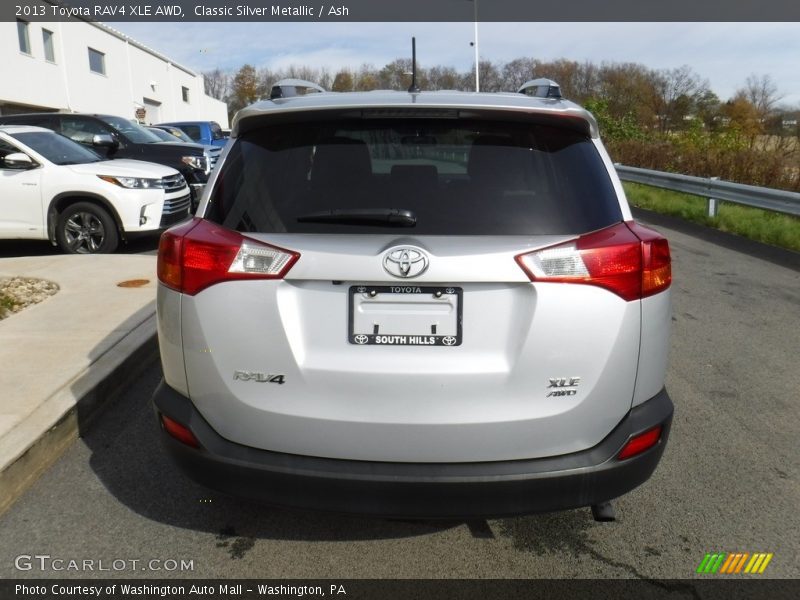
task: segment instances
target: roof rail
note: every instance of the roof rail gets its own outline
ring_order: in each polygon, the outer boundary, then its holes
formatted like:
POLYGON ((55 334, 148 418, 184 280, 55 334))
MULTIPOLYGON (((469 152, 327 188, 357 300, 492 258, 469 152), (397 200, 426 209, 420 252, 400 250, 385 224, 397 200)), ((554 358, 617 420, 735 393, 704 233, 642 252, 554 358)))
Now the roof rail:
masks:
POLYGON ((526 82, 518 89, 518 93, 542 98, 561 99, 562 96, 559 84, 552 80, 544 78, 537 78, 539 79, 530 80, 526 82))
POLYGON ((300 79, 283 79, 273 84, 270 93, 270 99, 284 98, 302 95, 308 92, 298 93, 298 88, 306 90, 313 90, 318 93, 324 93, 327 91, 320 86, 312 82, 300 79))

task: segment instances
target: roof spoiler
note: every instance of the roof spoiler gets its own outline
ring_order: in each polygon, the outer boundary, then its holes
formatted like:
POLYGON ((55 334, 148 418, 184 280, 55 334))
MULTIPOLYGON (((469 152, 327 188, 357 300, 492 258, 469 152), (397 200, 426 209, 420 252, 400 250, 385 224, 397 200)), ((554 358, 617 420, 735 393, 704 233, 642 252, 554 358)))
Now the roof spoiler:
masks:
POLYGON ((559 84, 552 80, 543 78, 531 80, 526 82, 518 89, 518 93, 541 98, 562 99, 562 96, 559 84))
POLYGON ((270 93, 270 99, 273 100, 280 98, 286 98, 306 94, 310 89, 317 93, 326 93, 326 90, 320 86, 312 82, 300 79, 283 79, 273 84, 270 93), (301 92, 297 90, 305 90, 301 92))

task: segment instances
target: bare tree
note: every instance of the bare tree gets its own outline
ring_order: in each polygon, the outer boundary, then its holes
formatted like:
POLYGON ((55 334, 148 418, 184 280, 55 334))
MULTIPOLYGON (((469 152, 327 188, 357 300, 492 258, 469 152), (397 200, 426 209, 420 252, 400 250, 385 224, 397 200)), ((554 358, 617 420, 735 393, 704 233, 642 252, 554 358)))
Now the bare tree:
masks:
POLYGON ((521 85, 537 76, 537 69, 539 62, 532 58, 519 58, 506 63, 501 69, 502 87, 508 91, 517 91, 521 85))
POLYGON ((652 93, 650 99, 652 109, 658 117, 659 128, 663 131, 682 126, 685 118, 692 116, 696 103, 708 89, 708 82, 701 79, 687 64, 674 69, 664 69, 652 72, 652 93))
POLYGON ((230 91, 230 75, 218 68, 203 73, 205 93, 210 96, 219 100, 226 101, 230 91))
POLYGON ((463 90, 463 85, 462 77, 455 68, 441 66, 437 65, 427 70, 428 89, 433 90, 463 90))
MULTIPOLYGON (((490 61, 482 59, 479 63, 480 92, 490 92, 505 91, 501 74, 501 66, 490 61)), ((472 72, 474 74, 474 64, 472 72)))
POLYGON ((358 91, 368 91, 381 88, 377 76, 377 69, 372 65, 366 63, 361 65, 356 76, 355 85, 355 89, 358 91))
POLYGON ((775 108, 777 104, 784 96, 778 92, 778 87, 772 79, 770 75, 761 75, 751 74, 746 80, 745 87, 737 91, 737 95, 742 94, 755 108, 758 113, 760 119, 766 119, 775 108))

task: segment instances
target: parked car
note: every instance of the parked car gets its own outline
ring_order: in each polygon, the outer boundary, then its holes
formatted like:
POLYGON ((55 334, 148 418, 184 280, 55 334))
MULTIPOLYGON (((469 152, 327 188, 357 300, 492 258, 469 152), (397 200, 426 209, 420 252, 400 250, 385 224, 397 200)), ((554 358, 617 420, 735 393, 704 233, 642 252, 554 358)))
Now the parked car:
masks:
POLYGON ((220 149, 215 152, 207 151, 201 146, 179 142, 165 143, 141 125, 119 117, 107 115, 71 113, 32 113, 28 114, 0 116, 0 125, 15 124, 45 127, 93 149, 106 158, 127 158, 158 163, 179 170, 191 187, 193 200, 197 203, 210 172, 218 160, 220 149))
POLYGON ((28 126, 0 126, 0 239, 35 239, 48 240, 66 253, 90 253, 113 252, 121 242, 136 234, 158 232, 189 217, 190 203, 189 189, 182 175, 175 170, 162 165, 133 160, 105 160, 94 152, 48 129, 28 126))
POLYGON ((384 92, 297 95, 283 92, 238 112, 224 161, 214 170, 196 218, 162 234, 158 259, 158 330, 164 379, 153 396, 165 448, 185 473, 205 486, 286 506, 404 517, 489 517, 591 506, 597 520, 613 519, 610 501, 641 485, 653 473, 667 442, 674 407, 664 387, 670 323, 671 256, 666 238, 634 221, 618 177, 590 112, 562 98, 557 83, 530 81, 518 93, 384 92))
POLYGON ((183 131, 196 143, 207 145, 223 146, 227 143, 228 137, 223 134, 223 130, 217 122, 213 121, 179 121, 177 122, 161 123, 157 126, 172 126, 180 128, 183 131))
POLYGON ((181 141, 187 143, 195 143, 184 131, 177 127, 166 125, 152 125, 147 128, 151 130, 157 135, 161 135, 157 132, 160 131, 169 134, 181 141))
POLYGON ((163 142, 168 142, 183 141, 176 136, 170 133, 163 129, 151 126, 145 126, 146 129, 155 135, 163 142))
POLYGON ((196 144, 179 128, 171 126, 147 126, 146 129, 151 132, 164 142, 173 142, 177 140, 183 142, 195 145, 201 146, 208 154, 211 158, 211 164, 215 165, 222 150, 222 148, 218 146, 196 144))

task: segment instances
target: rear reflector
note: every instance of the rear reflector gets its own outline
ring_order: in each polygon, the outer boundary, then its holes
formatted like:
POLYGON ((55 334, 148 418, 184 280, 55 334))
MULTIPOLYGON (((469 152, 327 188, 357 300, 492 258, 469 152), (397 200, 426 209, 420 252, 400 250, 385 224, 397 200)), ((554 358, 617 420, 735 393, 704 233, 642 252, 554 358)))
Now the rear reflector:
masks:
POLYGON ((170 436, 187 445, 195 448, 199 448, 200 444, 192 432, 185 426, 162 414, 161 419, 164 429, 170 436))
POLYGON ((225 281, 251 279, 282 279, 299 257, 298 253, 273 246, 247 238, 240 234, 202 219, 193 219, 190 223, 164 232, 159 243, 158 270, 159 280, 165 285, 182 293, 193 295, 212 285, 225 281))
POLYGON ((532 281, 586 284, 602 287, 618 295, 628 301, 640 299, 667 289, 671 283, 670 254, 667 241, 655 232, 635 224, 620 223, 611 227, 582 236, 577 240, 517 256, 516 260, 532 281))
POLYGON ((640 454, 656 445, 659 441, 661 436, 662 428, 660 425, 630 439, 621 450, 617 457, 620 460, 624 460, 640 454))

